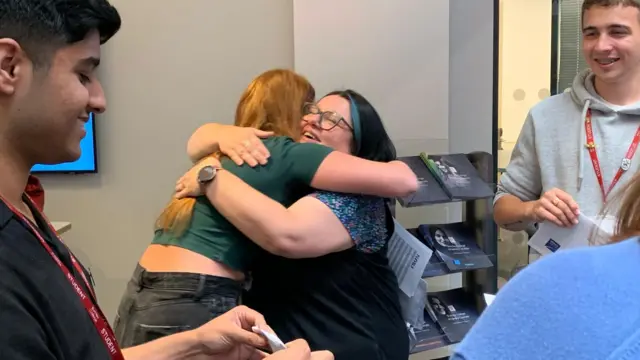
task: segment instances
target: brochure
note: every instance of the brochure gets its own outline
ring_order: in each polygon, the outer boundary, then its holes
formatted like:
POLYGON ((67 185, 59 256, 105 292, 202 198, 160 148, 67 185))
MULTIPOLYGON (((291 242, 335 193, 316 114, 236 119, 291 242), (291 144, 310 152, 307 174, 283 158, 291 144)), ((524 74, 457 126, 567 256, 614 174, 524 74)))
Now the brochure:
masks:
POLYGON ((421 159, 419 156, 412 156, 410 157, 402 157, 397 159, 405 163, 413 170, 417 177, 419 182, 419 187, 416 192, 408 196, 402 198, 398 198, 398 200, 403 207, 420 206, 420 205, 429 204, 443 203, 451 201, 450 197, 445 192, 421 159))
POLYGON ((417 229, 408 229, 409 232, 422 243, 426 246, 429 247, 432 253, 422 275, 422 278, 426 278, 440 276, 445 275, 450 273, 450 272, 444 262, 438 258, 433 250, 426 242, 417 229))
POLYGON ((421 152, 420 157, 444 190, 451 199, 464 200, 493 197, 494 193, 490 186, 480 177, 477 170, 469 160, 465 154, 433 155, 429 155, 421 152))
POLYGON ((411 335, 415 337, 414 343, 415 343, 410 352, 415 353, 429 350, 443 347, 450 344, 447 341, 447 337, 442 333, 440 329, 427 313, 426 309, 424 313, 425 320, 424 325, 419 328, 414 328, 411 335))
POLYGON ((494 266, 489 257, 482 251, 476 242, 473 230, 467 227, 465 223, 452 223, 448 224, 420 225, 418 230, 425 243, 435 251, 436 255, 447 267, 451 271, 457 271, 487 268, 494 266))
POLYGON ((452 290, 432 293, 428 293, 427 310, 435 318, 437 323, 449 342, 454 343, 460 342, 476 321, 479 316, 473 297, 466 293, 464 289, 461 288, 452 290))

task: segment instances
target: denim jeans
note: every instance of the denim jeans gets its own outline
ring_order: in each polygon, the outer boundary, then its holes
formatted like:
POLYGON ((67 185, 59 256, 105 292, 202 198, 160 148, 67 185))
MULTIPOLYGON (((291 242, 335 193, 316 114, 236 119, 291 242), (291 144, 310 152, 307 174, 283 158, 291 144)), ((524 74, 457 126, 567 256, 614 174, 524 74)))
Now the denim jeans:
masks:
POLYGON ((242 283, 226 278, 209 275, 187 273, 149 272, 138 264, 121 300, 114 323, 114 331, 119 344, 123 348, 142 344, 161 337, 196 328, 237 306, 242 289, 242 283))

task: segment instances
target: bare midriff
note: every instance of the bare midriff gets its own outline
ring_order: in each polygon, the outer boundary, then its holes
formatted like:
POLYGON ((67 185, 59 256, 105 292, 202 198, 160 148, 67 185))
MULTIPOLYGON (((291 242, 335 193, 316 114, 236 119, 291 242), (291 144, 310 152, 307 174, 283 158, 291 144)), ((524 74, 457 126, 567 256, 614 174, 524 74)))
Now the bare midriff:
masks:
POLYGON ((147 271, 152 272, 177 272, 203 274, 229 278, 238 281, 243 281, 245 277, 244 273, 233 269, 225 265, 190 250, 176 246, 168 245, 151 244, 144 252, 139 262, 142 267, 147 271))

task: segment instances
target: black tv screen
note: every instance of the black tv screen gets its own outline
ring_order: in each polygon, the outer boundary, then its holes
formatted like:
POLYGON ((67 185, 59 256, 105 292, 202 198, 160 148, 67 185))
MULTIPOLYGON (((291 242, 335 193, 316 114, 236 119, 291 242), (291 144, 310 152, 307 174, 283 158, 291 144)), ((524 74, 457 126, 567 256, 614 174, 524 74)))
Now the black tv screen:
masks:
POLYGON ((94 114, 92 113, 85 125, 86 135, 81 141, 80 145, 81 149, 81 155, 79 159, 73 162, 50 165, 37 164, 31 169, 32 173, 93 173, 97 172, 97 158, 96 147, 95 124, 94 114))

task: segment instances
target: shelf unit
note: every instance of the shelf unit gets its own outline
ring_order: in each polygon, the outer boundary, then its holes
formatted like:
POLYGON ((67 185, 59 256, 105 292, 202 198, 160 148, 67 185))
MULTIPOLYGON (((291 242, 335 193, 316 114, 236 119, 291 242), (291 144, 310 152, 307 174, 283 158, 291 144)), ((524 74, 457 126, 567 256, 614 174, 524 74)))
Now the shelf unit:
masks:
MULTIPOLYGON (((427 206, 446 203, 463 202, 463 224, 475 230, 475 240, 484 253, 488 255, 493 265, 487 268, 453 272, 449 271, 445 265, 437 260, 434 252, 430 262, 429 273, 425 272, 423 279, 462 272, 462 290, 468 298, 474 305, 478 315, 487 307, 483 294, 496 294, 498 287, 497 240, 497 227, 493 220, 493 196, 468 200, 454 200, 447 202, 424 202, 417 204, 406 204, 402 206, 400 201, 392 206, 391 210, 394 216, 396 215, 395 206, 401 206, 407 208, 421 206, 427 206), (437 265, 441 265, 439 271, 437 265)), ((486 152, 475 152, 465 154, 478 173, 482 180, 495 190, 493 167, 493 156, 486 152)), ((441 333, 437 336, 421 337, 419 330, 416 334, 418 341, 411 354, 415 354, 449 346, 456 343, 449 342, 446 336, 441 333)), ((417 235, 416 229, 409 229, 412 234, 417 235)), ((422 188, 417 191, 425 191, 429 188, 422 188)), ((428 219, 425 219, 425 224, 429 223, 428 219)))

